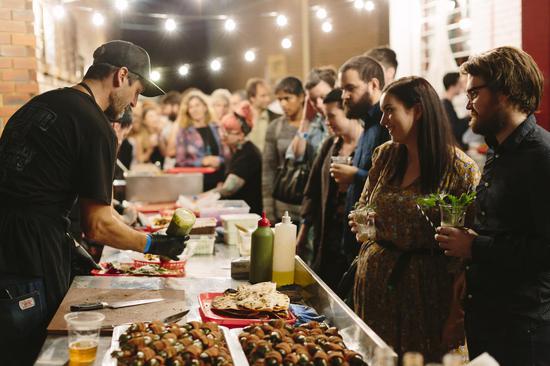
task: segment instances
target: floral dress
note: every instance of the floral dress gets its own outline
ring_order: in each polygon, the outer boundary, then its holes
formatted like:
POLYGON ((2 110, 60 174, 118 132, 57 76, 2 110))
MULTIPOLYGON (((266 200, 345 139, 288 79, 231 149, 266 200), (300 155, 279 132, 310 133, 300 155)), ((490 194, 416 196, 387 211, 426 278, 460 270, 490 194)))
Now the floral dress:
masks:
MULTIPOLYGON (((403 189, 398 183, 388 182, 388 167, 394 167, 399 144, 387 142, 375 150, 373 157, 373 165, 360 200, 362 206, 368 201, 376 209, 376 240, 363 243, 360 251, 354 287, 354 302, 355 312, 387 343, 401 356, 408 351, 422 352, 426 361, 439 361, 448 350, 442 343, 443 328, 450 315, 454 282, 462 271, 460 261, 443 255, 434 238, 435 231, 416 207, 416 199, 422 196, 419 178, 403 189)), ((461 151, 456 148, 453 166, 443 179, 439 190, 457 195, 472 189, 479 180, 480 174, 477 165, 461 151)), ((434 224, 439 225, 439 212, 434 209, 426 212, 434 224)))

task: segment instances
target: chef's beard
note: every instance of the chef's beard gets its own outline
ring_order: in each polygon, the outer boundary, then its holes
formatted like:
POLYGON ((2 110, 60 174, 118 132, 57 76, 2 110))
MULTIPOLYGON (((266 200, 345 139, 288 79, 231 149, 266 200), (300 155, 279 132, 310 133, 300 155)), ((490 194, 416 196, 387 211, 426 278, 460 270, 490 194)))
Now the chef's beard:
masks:
POLYGON ((123 100, 120 96, 113 92, 109 97, 109 105, 104 112, 109 120, 113 121, 117 121, 121 119, 125 111, 128 106, 123 100))

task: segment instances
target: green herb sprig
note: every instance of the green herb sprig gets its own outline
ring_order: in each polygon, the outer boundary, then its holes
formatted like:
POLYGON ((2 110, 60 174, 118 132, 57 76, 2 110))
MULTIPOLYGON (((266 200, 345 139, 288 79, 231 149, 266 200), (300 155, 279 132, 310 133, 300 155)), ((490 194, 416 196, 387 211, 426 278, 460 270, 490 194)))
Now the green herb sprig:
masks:
POLYGON ((427 196, 418 198, 417 203, 421 206, 425 208, 430 208, 441 205, 449 205, 453 207, 466 207, 473 203, 476 197, 476 191, 472 191, 467 193, 463 193, 458 197, 454 195, 447 193, 439 193, 431 194, 427 196))

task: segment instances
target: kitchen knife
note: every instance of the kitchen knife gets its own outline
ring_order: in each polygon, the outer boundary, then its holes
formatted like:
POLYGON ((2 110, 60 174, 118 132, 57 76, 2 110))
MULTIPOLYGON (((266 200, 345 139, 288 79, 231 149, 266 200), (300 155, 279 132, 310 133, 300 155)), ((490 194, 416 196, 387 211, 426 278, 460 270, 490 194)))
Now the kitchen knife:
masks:
POLYGON ((154 299, 147 299, 128 301, 110 303, 104 302, 89 303, 75 304, 70 306, 70 312, 81 311, 86 311, 103 309, 108 308, 114 309, 145 304, 157 302, 165 300, 162 298, 156 298, 154 299))

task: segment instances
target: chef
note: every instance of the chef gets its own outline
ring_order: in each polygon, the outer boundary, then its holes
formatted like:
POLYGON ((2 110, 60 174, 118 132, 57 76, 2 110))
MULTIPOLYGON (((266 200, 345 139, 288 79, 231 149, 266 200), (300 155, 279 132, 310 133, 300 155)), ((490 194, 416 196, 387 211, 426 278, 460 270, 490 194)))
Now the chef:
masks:
POLYGON ((86 237, 119 249, 164 255, 175 259, 183 250, 185 238, 147 235, 136 231, 126 225, 111 206, 112 186, 117 146, 116 135, 109 121, 120 119, 126 108, 135 106, 139 95, 154 97, 165 93, 149 79, 150 61, 147 51, 132 43, 118 40, 106 43, 95 50, 93 63, 87 71, 82 82, 74 86, 50 91, 34 97, 11 117, 0 140, 0 322, 4 336, 0 345, 2 364, 12 364, 23 365, 32 364, 44 340, 46 327, 70 286, 70 265, 72 241, 67 233, 68 223, 67 215, 76 199, 80 199, 82 228, 86 237))

